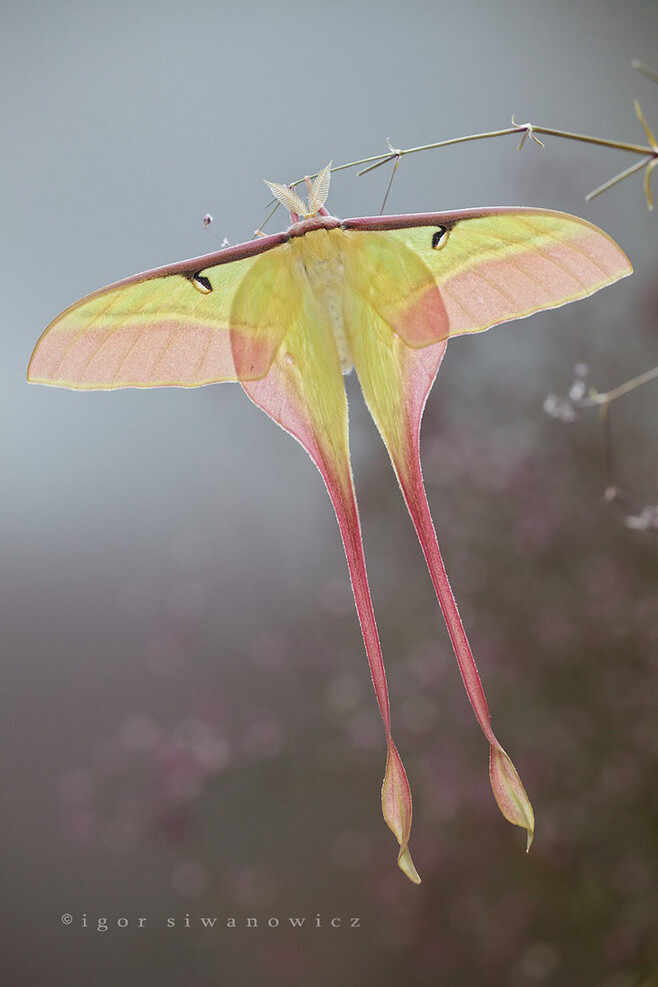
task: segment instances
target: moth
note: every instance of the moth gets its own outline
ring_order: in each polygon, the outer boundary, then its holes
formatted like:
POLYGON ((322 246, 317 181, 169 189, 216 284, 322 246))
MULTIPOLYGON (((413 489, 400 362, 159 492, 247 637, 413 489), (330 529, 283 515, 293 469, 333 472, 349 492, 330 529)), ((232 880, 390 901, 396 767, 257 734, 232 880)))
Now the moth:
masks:
POLYGON ((287 230, 133 276, 90 294, 55 318, 39 340, 28 367, 29 382, 83 390, 170 386, 193 387, 228 381, 238 382, 251 400, 301 443, 321 473, 337 516, 377 702, 385 729, 387 756, 382 791, 383 816, 399 843, 398 864, 413 882, 421 881, 408 850, 413 806, 407 775, 392 736, 389 698, 382 654, 369 587, 349 453, 347 404, 343 376, 355 369, 368 408, 386 446, 422 548, 472 709, 490 747, 489 776, 500 810, 510 822, 525 829, 529 848, 534 829, 533 809, 515 767, 493 733, 485 695, 442 560, 423 483, 419 447, 422 413, 450 337, 483 330, 582 298, 632 273, 628 258, 611 237, 587 221, 560 212, 530 208, 477 208, 450 212, 337 219, 324 208, 330 181, 330 164, 307 184, 307 202, 291 187, 267 182, 276 199, 290 211, 291 225, 287 230))

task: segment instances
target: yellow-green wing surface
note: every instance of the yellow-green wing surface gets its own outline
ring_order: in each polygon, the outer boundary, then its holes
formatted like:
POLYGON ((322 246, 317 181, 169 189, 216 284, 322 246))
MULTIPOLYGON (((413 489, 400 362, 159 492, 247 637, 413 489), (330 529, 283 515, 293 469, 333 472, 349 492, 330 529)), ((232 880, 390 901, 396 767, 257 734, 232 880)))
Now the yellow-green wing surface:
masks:
POLYGON ((281 313, 295 301, 287 297, 285 262, 273 248, 287 242, 286 234, 278 234, 201 257, 147 272, 97 291, 68 308, 49 325, 37 344, 28 369, 28 381, 76 389, 112 389, 126 387, 180 386, 192 387, 222 381, 257 378, 267 373, 290 315, 282 319, 281 313), (240 286, 246 283, 257 287, 258 311, 240 286), (230 314, 237 298, 237 315, 234 334, 229 333, 230 314), (263 299, 263 285, 269 285, 268 300, 263 299))
POLYGON ((354 290, 368 298, 379 315, 412 347, 422 346, 458 334, 485 330, 496 324, 579 299, 633 272, 627 257, 610 236, 588 222, 569 215, 548 210, 511 208, 470 210, 460 212, 354 219, 343 221, 359 263, 350 267, 354 290))

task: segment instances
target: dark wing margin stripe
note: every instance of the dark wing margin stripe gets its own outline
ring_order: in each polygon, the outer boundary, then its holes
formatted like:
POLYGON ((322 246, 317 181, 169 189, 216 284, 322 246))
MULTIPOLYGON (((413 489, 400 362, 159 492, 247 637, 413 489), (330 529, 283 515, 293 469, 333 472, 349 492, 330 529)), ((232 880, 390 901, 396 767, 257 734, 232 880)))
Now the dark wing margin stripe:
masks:
MULTIPOLYGON (((142 282, 177 275, 190 279, 194 276, 210 268, 259 255, 288 242, 290 238, 286 231, 265 237, 256 239, 231 247, 224 248, 220 251, 149 270, 112 283, 85 296, 81 301, 86 302, 116 289, 142 282)), ((77 307, 78 303, 69 308, 77 307)), ((66 309, 61 315, 66 314, 66 309)))

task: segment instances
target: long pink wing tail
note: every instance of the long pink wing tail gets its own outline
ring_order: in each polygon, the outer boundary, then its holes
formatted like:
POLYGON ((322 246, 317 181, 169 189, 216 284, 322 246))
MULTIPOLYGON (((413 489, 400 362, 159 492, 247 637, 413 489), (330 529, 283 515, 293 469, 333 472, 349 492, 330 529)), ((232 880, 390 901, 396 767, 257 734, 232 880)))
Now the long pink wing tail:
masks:
POLYGON ((314 386, 313 373, 316 365, 307 362, 302 371, 298 370, 297 362, 289 351, 276 359, 267 377, 261 381, 245 382, 242 386, 252 401, 299 441, 316 465, 324 480, 336 514, 348 564, 352 587, 376 697, 386 732, 387 752, 386 768, 382 789, 382 807, 384 818, 400 845, 398 865, 414 883, 421 883, 408 848, 412 817, 412 803, 410 787, 402 761, 392 738, 389 698, 382 653, 367 576, 360 524, 349 458, 347 427, 347 405, 339 365, 336 386, 340 387, 341 395, 326 393, 331 383, 323 379, 321 392, 314 386))
MULTIPOLYGON (((440 343, 414 350, 398 339, 390 349, 390 334, 385 329, 378 338, 389 342, 376 344, 377 335, 373 331, 368 336, 372 365, 377 364, 381 386, 373 386, 369 375, 360 375, 366 401, 386 445, 424 554, 439 604, 441 608, 468 697, 478 722, 490 746, 490 778, 495 797, 502 813, 509 821, 528 830, 528 849, 534 832, 534 815, 530 802, 514 766, 493 732, 487 703, 477 668, 445 569, 430 512, 423 481, 419 448, 421 420, 426 400, 443 358, 446 343, 440 343)), ((359 371, 359 353, 354 358, 359 371)))

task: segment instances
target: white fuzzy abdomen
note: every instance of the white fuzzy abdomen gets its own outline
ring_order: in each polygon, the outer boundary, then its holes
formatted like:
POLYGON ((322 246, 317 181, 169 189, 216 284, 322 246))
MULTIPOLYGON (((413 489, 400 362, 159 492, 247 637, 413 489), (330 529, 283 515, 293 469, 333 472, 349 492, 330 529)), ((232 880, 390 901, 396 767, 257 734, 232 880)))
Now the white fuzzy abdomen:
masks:
POLYGON ((343 298, 345 286, 343 257, 340 248, 340 237, 335 235, 340 231, 320 229, 309 233, 297 241, 299 245, 300 273, 307 281, 310 288, 327 318, 333 334, 340 360, 343 373, 349 373, 353 367, 353 360, 345 327, 343 298))

